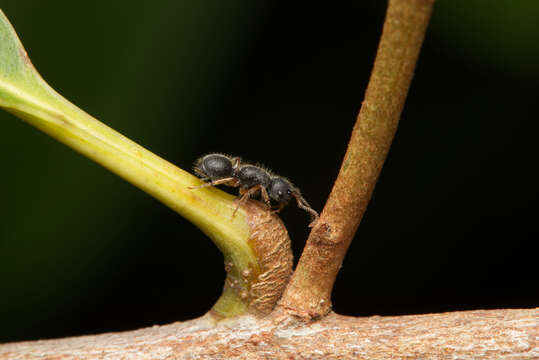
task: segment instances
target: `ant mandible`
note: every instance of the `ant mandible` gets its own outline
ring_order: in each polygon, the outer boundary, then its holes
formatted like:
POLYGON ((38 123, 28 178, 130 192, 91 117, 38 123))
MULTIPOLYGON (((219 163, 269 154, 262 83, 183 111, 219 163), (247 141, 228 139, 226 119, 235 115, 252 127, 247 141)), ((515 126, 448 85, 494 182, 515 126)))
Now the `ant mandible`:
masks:
POLYGON ((205 184, 190 188, 195 189, 212 186, 220 185, 220 184, 239 188, 240 197, 234 215, 240 204, 252 196, 260 192, 263 201, 272 209, 271 200, 279 204, 277 209, 272 210, 273 213, 279 213, 293 196, 296 200, 298 206, 311 214, 312 220, 308 227, 313 227, 319 217, 318 213, 314 210, 302 196, 298 188, 285 178, 276 175, 261 166, 245 163, 238 157, 233 157, 216 153, 201 156, 194 165, 194 171, 203 181, 207 181, 205 184))

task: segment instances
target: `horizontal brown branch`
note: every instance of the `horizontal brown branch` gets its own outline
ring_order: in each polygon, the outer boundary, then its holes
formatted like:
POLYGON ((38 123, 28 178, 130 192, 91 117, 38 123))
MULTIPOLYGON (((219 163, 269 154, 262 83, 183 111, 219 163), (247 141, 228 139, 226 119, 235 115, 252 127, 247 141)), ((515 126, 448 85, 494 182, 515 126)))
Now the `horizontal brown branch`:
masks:
POLYGON ((531 309, 481 310, 435 314, 386 317, 379 316, 359 318, 341 316, 333 313, 317 322, 306 324, 292 321, 290 317, 258 319, 249 315, 228 320, 215 324, 209 316, 184 322, 120 333, 112 333, 63 339, 15 343, 0 345, 0 360, 37 359, 173 359, 394 359, 520 359, 539 359, 537 340, 539 325, 539 308, 531 309))

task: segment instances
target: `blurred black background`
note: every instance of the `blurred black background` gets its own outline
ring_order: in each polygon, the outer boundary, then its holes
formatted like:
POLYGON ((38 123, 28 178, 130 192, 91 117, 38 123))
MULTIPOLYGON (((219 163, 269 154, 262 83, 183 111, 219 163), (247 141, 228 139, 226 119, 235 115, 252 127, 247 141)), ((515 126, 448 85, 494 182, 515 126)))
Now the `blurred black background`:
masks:
MULTIPOLYGON (((187 170, 201 153, 219 151, 261 162, 297 184, 313 207, 320 211, 336 176, 368 81, 387 5, 379 0, 329 3, 250 1, 95 1, 91 2, 3 0, 1 7, 17 31, 37 69, 53 88, 84 110, 155 153, 187 170)), ((333 300, 335 312, 354 316, 413 314, 462 310, 538 306, 537 228, 537 133, 539 80, 539 3, 533 0, 487 2, 456 0, 437 2, 398 131, 370 205, 336 282, 333 300)), ((0 161, 2 165, 0 236, 0 342, 126 330, 189 319, 205 314, 220 295, 224 277, 221 255, 211 241, 184 219, 138 189, 4 111, 0 115, 0 161)), ((308 214, 291 205, 283 213, 298 258, 308 233, 308 214)))

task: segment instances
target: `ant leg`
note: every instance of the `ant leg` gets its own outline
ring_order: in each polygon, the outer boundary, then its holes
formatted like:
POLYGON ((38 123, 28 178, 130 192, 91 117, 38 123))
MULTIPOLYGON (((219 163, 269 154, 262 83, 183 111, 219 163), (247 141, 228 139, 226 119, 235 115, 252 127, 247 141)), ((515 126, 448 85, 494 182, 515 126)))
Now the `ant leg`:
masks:
POLYGON ((280 203, 278 208, 271 211, 272 214, 279 213, 286 205, 286 203, 280 203))
MULTIPOLYGON (((208 182, 198 186, 191 186, 187 188, 190 189, 197 189, 206 187, 219 185, 222 184, 226 184, 226 183, 235 181, 236 179, 232 177, 226 177, 228 178, 224 178, 208 182)), ((236 185, 231 185, 234 186, 236 185)))
POLYGON ((235 215, 240 205, 248 199, 258 191, 262 189, 265 190, 262 186, 263 185, 256 185, 246 190, 242 188, 240 188, 240 195, 241 195, 237 201, 238 202, 232 216, 236 216, 235 215))
POLYGON ((311 223, 307 226, 312 227, 315 225, 319 218, 319 214, 313 209, 311 207, 305 199, 299 194, 294 194, 292 195, 296 198, 298 207, 299 207, 308 212, 311 214, 311 223))
POLYGON ((271 205, 269 196, 265 187, 261 185, 259 186, 261 187, 260 189, 262 196, 263 199, 266 205, 271 209, 271 205))

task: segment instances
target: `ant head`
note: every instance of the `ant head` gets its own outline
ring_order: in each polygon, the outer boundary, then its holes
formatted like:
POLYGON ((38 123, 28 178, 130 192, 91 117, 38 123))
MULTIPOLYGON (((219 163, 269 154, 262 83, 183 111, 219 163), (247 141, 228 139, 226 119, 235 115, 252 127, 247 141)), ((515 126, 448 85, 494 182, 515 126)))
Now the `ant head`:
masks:
POLYGON ((290 182, 283 178, 279 177, 273 177, 270 184, 268 188, 268 194, 272 200, 274 200, 280 203, 287 203, 290 199, 293 194, 297 192, 297 191, 290 182))
POLYGON ((234 167, 233 161, 235 160, 221 154, 209 154, 202 157, 196 162, 194 170, 199 175, 213 179, 217 179, 226 177, 230 177, 233 173, 234 167))

